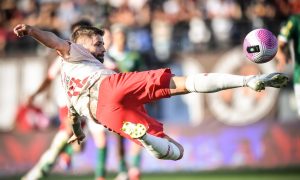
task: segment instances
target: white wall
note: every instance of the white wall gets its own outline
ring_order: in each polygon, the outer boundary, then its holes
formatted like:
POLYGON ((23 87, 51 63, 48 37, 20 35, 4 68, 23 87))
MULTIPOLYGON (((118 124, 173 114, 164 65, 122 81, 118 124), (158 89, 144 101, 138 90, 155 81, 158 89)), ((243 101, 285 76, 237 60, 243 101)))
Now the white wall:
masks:
MULTIPOLYGON (((15 117, 17 109, 20 104, 21 103, 25 102, 29 95, 35 91, 38 87, 44 78, 46 74, 47 66, 48 62, 41 57, 24 57, 20 58, 10 58, 0 59, 0 131, 6 131, 11 130, 14 126, 15 117)), ((48 113, 54 112, 52 104, 45 103, 42 96, 39 96, 37 100, 37 104, 41 104, 43 109, 48 113)))

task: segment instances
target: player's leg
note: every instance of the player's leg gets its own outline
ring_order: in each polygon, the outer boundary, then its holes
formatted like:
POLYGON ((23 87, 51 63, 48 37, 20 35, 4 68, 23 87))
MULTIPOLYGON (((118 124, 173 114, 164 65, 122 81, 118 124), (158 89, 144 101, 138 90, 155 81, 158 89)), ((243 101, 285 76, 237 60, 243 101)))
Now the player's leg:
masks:
POLYGON ((140 180, 141 178, 140 166, 141 162, 142 151, 142 147, 139 145, 135 143, 131 143, 129 154, 130 156, 130 163, 129 167, 128 174, 130 180, 140 180))
POLYGON ((70 170, 72 166, 72 157, 74 153, 75 149, 74 151, 74 145, 72 144, 68 144, 63 150, 60 154, 59 158, 59 162, 58 163, 61 168, 65 170, 70 170))
POLYGON ((117 140, 117 144, 116 146, 118 165, 119 166, 118 173, 114 180, 126 180, 128 179, 127 168, 126 160, 125 155, 125 138, 122 137, 118 135, 116 136, 117 140))
POLYGON ((170 85, 171 95, 176 95, 190 93, 188 92, 209 93, 216 92, 222 90, 235 88, 242 87, 248 87, 256 91, 260 91, 265 89, 265 87, 269 87, 280 88, 286 85, 288 81, 288 77, 282 73, 275 73, 259 75, 244 76, 228 74, 216 73, 199 73, 201 74, 196 74, 185 77, 175 76, 171 78, 170 85))
POLYGON ((89 120, 88 119, 87 125, 90 132, 93 138, 95 144, 97 156, 95 171, 95 179, 98 180, 104 180, 106 176, 106 169, 107 149, 107 132, 103 126, 94 122, 95 121, 89 120))
MULTIPOLYGON (((59 166, 65 170, 69 170, 71 168, 72 162, 72 156, 76 148, 73 147, 77 145, 78 144, 71 144, 73 145, 69 145, 65 146, 61 153, 60 152, 59 163, 58 161, 59 166)), ((65 131, 70 135, 72 134, 72 130, 69 124, 68 119, 68 109, 66 105, 62 106, 64 105, 60 104, 59 111, 60 126, 59 129, 65 131)))
POLYGON ((39 179, 43 177, 48 174, 51 170, 58 157, 67 145, 67 142, 70 137, 71 133, 71 129, 67 127, 66 121, 67 123, 67 112, 68 112, 66 107, 63 107, 59 109, 59 113, 60 125, 59 130, 54 137, 50 146, 42 155, 37 164, 23 177, 21 178, 24 180, 39 179))
MULTIPOLYGON (((181 77, 175 76, 170 78, 170 72, 166 71, 162 74, 154 72, 154 73, 147 77, 155 77, 147 81, 151 82, 147 84, 142 88, 146 91, 148 96, 142 93, 135 97, 139 100, 144 100, 145 102, 162 98, 168 96, 165 94, 165 83, 169 81, 170 95, 185 94, 191 92, 198 92, 205 93, 216 92, 222 90, 241 87, 249 87, 257 91, 263 90, 266 87, 272 87, 279 88, 287 84, 288 79, 287 76, 281 73, 275 73, 259 75, 245 76, 226 74, 213 73, 205 74, 197 74, 186 77, 181 77), (153 83, 150 81, 160 79, 160 83, 157 87, 148 85, 153 83)), ((181 158, 183 154, 183 149, 181 145, 167 138, 161 138, 157 136, 154 136, 149 133, 143 134, 145 130, 144 124, 124 123, 122 130, 127 134, 136 139, 152 154, 156 157, 162 159, 171 159, 175 160, 181 158)), ((126 98, 124 102, 125 105, 130 106, 130 102, 126 103, 126 98)), ((132 96, 128 95, 127 98, 132 96)))
POLYGON ((116 146, 117 150, 116 150, 119 163, 119 172, 122 173, 126 173, 127 169, 127 167, 125 157, 125 139, 122 137, 118 135, 116 135, 117 140, 117 144, 116 146))
POLYGON ((169 136, 165 135, 161 137, 151 134, 146 131, 150 130, 145 128, 145 125, 137 123, 126 122, 123 126, 122 131, 130 136, 131 138, 136 140, 141 143, 146 150, 153 156, 159 159, 172 160, 178 160, 182 158, 184 150, 182 146, 174 140, 169 137, 169 136))
MULTIPOLYGON (((140 107, 120 106, 107 104, 102 106, 100 103, 102 109, 98 109, 97 116, 101 123, 110 130, 117 133, 122 136, 130 139, 142 145, 150 154, 159 159, 177 160, 181 158, 183 154, 183 148, 179 144, 172 141, 164 134, 163 129, 163 124, 151 117, 146 113, 142 111, 140 107)), ((105 104, 105 97, 102 102, 105 104)))
POLYGON ((70 136, 67 131, 61 130, 59 131, 58 131, 54 138, 50 147, 41 157, 37 164, 23 177, 21 178, 24 180, 39 179, 43 177, 48 174, 51 170, 54 164, 60 153, 64 148, 67 144, 67 140, 68 140, 70 136))
POLYGON ((162 124, 148 115, 142 107, 145 103, 166 97, 170 97, 170 80, 172 75, 170 69, 159 69, 150 71, 127 73, 116 74, 108 77, 103 80, 99 89, 97 109, 96 117, 99 122, 109 129, 119 134, 124 137, 131 139, 135 139, 134 141, 141 144, 154 156, 160 159, 168 159, 177 160, 181 158, 183 153, 182 147, 177 143, 172 142, 164 133, 162 124))
POLYGON ((142 105, 138 108, 130 109, 125 109, 121 110, 123 114, 123 117, 128 121, 124 121, 122 127, 122 131, 121 136, 123 132, 131 138, 143 145, 143 146, 150 154, 159 159, 174 160, 178 160, 182 158, 184 150, 182 146, 163 132, 163 124, 159 122, 153 118, 147 115, 146 111, 142 105))

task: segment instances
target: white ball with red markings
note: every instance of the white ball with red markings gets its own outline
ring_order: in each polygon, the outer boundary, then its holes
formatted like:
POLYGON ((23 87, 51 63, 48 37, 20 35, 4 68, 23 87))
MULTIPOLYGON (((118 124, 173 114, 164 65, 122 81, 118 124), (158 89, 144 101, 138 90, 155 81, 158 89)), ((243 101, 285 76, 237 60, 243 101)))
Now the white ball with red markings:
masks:
POLYGON ((273 33, 266 29, 255 29, 248 33, 244 40, 243 45, 243 51, 246 57, 251 61, 257 63, 265 63, 273 59, 277 52, 278 46, 278 44, 277 39, 273 33))

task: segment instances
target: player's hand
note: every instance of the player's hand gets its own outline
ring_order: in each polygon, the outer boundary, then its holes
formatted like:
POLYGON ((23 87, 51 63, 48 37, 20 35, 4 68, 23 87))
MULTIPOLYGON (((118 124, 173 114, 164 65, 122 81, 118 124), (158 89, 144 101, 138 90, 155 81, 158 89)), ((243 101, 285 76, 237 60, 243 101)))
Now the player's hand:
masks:
POLYGON ((76 136, 74 133, 72 136, 68 141, 67 143, 70 144, 76 142, 80 145, 84 139, 85 138, 85 134, 82 133, 80 136, 76 136))
POLYGON ((19 37, 22 37, 26 35, 30 34, 30 32, 32 29, 32 27, 28 25, 24 24, 19 24, 15 26, 13 30, 15 34, 19 37))

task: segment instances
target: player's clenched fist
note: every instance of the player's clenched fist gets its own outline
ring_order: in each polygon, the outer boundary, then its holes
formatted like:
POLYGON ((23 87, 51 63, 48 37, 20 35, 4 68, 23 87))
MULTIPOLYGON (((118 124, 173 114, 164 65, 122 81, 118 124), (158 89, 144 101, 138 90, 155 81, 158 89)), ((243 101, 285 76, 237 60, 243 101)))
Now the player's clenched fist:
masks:
POLYGON ((14 33, 19 37, 22 37, 26 35, 30 34, 30 32, 32 29, 32 27, 28 25, 24 24, 19 24, 17 25, 16 25, 14 29, 14 33))

